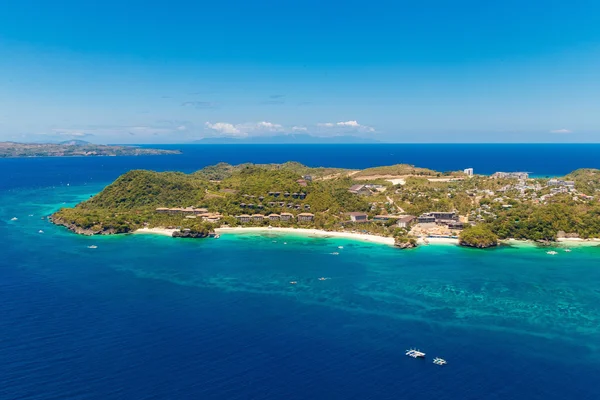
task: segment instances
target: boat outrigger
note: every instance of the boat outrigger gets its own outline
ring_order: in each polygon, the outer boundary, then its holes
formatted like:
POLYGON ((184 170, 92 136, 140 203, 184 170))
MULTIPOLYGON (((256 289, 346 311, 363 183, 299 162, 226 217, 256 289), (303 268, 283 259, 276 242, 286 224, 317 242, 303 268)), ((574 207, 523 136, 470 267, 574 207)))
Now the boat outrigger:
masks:
POLYGON ((435 358, 433 361, 434 364, 442 366, 448 363, 447 362, 447 361, 441 358, 435 358))
POLYGON ((415 349, 410 349, 406 351, 405 355, 416 359, 419 358, 425 358, 425 353, 415 349))

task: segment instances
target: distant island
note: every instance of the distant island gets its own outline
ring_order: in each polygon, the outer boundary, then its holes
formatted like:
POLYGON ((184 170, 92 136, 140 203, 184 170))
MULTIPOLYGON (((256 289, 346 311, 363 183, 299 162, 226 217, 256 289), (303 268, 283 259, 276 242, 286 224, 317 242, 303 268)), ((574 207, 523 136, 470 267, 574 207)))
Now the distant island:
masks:
POLYGON ((125 173, 98 194, 72 208, 63 208, 52 215, 51 220, 79 234, 115 234, 162 228, 178 237, 205 237, 213 235, 217 228, 306 228, 329 232, 342 232, 388 238, 400 248, 411 248, 420 243, 442 239, 451 240, 464 246, 483 248, 496 246, 499 240, 514 238, 546 244, 562 238, 581 239, 600 237, 600 204, 597 197, 600 190, 600 170, 580 169, 560 179, 533 179, 523 172, 499 172, 491 176, 474 175, 472 169, 444 173, 403 164, 356 170, 336 168, 311 168, 295 162, 281 164, 245 164, 234 166, 224 163, 206 167, 192 174, 135 170, 125 173))
POLYGON ((72 140, 59 143, 28 143, 6 142, 0 142, 0 158, 23 157, 58 157, 81 156, 128 156, 151 155, 166 155, 181 154, 180 150, 168 150, 148 148, 141 148, 133 146, 101 145, 93 144, 79 140, 72 140))

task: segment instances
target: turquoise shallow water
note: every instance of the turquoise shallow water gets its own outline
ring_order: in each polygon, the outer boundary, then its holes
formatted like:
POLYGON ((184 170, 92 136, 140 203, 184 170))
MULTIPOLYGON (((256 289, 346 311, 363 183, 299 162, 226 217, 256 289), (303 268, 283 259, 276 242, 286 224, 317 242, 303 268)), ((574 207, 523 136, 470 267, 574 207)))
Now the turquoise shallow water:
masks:
POLYGON ((325 239, 288 235, 223 235, 220 239, 182 240, 150 235, 87 237, 74 235, 41 219, 62 205, 76 204, 102 188, 92 169, 85 180, 68 185, 59 179, 37 178, 28 170, 21 173, 30 180, 18 181, 19 171, 13 171, 10 189, 0 191, 0 399, 392 399, 405 398, 488 399, 598 399, 600 392, 596 381, 600 373, 600 248, 582 247, 550 257, 540 248, 503 248, 483 252, 450 246, 430 246, 404 252, 385 246, 342 239, 325 239), (403 352, 414 345, 428 354, 426 361, 408 359, 403 352), (441 369, 430 362, 438 355, 450 363, 441 369))

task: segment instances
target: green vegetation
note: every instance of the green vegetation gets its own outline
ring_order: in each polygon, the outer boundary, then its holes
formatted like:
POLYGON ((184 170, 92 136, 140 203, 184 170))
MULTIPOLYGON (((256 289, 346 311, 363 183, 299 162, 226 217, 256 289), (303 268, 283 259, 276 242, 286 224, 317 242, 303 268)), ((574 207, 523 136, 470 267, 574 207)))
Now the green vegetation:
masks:
POLYGON ((600 170, 596 169, 579 169, 572 172, 564 177, 565 180, 571 180, 576 182, 576 189, 583 193, 587 195, 594 195, 600 193, 600 170))
POLYGON ((397 164, 397 165, 368 168, 357 173, 352 176, 354 177, 358 177, 379 176, 377 175, 386 176, 386 175, 393 176, 403 176, 407 175, 426 176, 437 176, 441 175, 440 173, 429 169, 423 168, 419 168, 412 165, 404 164, 397 164))
POLYGON ((192 232, 205 233, 214 228, 213 224, 236 226, 241 223, 234 216, 290 212, 295 215, 306 211, 315 215, 313 221, 301 222, 294 218, 290 221, 254 220, 243 224, 252 226, 314 227, 327 230, 348 230, 397 237, 397 243, 412 243, 410 233, 396 229, 395 221, 359 223, 349 223, 348 212, 366 212, 371 220, 377 214, 402 214, 417 215, 433 211, 454 211, 477 226, 463 230, 460 240, 466 244, 484 247, 501 239, 511 238, 541 241, 551 241, 562 235, 585 238, 600 237, 600 202, 592 197, 600 188, 600 171, 587 169, 578 170, 566 176, 564 180, 575 180, 575 187, 547 186, 548 179, 531 179, 526 182, 479 176, 467 178, 456 173, 443 175, 434 171, 405 165, 370 168, 356 173, 336 168, 311 168, 295 162, 281 164, 244 164, 236 166, 222 163, 204 168, 192 174, 138 170, 129 171, 96 195, 72 208, 63 208, 53 215, 55 221, 81 233, 125 233, 144 226, 188 229, 192 232), (156 208, 207 208, 206 215, 193 215, 183 212, 157 212, 156 208), (380 185, 373 187, 368 197, 350 193, 347 188, 358 183, 380 185), (395 185, 381 176, 404 174, 404 184, 395 185))
MULTIPOLYGON (((210 213, 221 215, 221 224, 238 225, 235 215, 259 213, 265 215, 273 213, 290 212, 296 214, 309 211, 315 214, 314 221, 309 225, 330 229, 348 218, 346 213, 353 211, 369 211, 370 207, 365 198, 348 193, 348 187, 354 183, 349 178, 322 180, 317 178, 337 173, 343 170, 327 168, 310 168, 297 163, 259 165, 247 164, 236 166, 221 163, 190 174, 136 170, 130 171, 120 177, 98 194, 72 208, 64 208, 55 213, 54 218, 57 223, 97 232, 119 233, 132 231, 141 227, 179 227, 183 229, 193 229, 201 218, 181 213, 169 214, 156 212, 156 208, 183 208, 192 207, 208 209, 210 213), (310 175, 313 180, 303 180, 304 175, 310 175), (252 208, 244 207, 244 204, 253 204, 252 208), (278 197, 268 193, 279 192, 278 197)), ((291 226, 306 225, 294 219, 293 222, 266 221, 253 223, 260 225, 291 226)))
POLYGON ((459 241, 461 245, 466 246, 480 248, 486 248, 496 246, 498 242, 498 237, 487 225, 479 225, 465 228, 461 233, 459 237, 459 241))
POLYGON ((81 141, 71 141, 60 144, 22 143, 8 142, 0 142, 0 158, 15 157, 35 157, 54 156, 58 157, 75 156, 120 156, 143 155, 158 155, 181 154, 179 150, 168 150, 145 148, 141 148, 130 146, 118 146, 96 145, 81 141))

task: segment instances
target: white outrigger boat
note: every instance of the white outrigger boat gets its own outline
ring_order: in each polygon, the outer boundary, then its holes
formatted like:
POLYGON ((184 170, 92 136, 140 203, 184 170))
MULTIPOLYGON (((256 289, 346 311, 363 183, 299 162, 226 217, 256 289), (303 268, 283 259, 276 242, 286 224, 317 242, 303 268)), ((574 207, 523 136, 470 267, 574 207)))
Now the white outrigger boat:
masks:
POLYGON ((553 255, 559 254, 555 251, 547 251, 546 254, 553 255))
POLYGON ((442 366, 447 364, 447 361, 441 358, 437 357, 433 360, 433 362, 434 364, 442 366))
POLYGON ((419 358, 425 358, 425 353, 415 349, 410 349, 406 351, 405 355, 416 359, 419 358))

